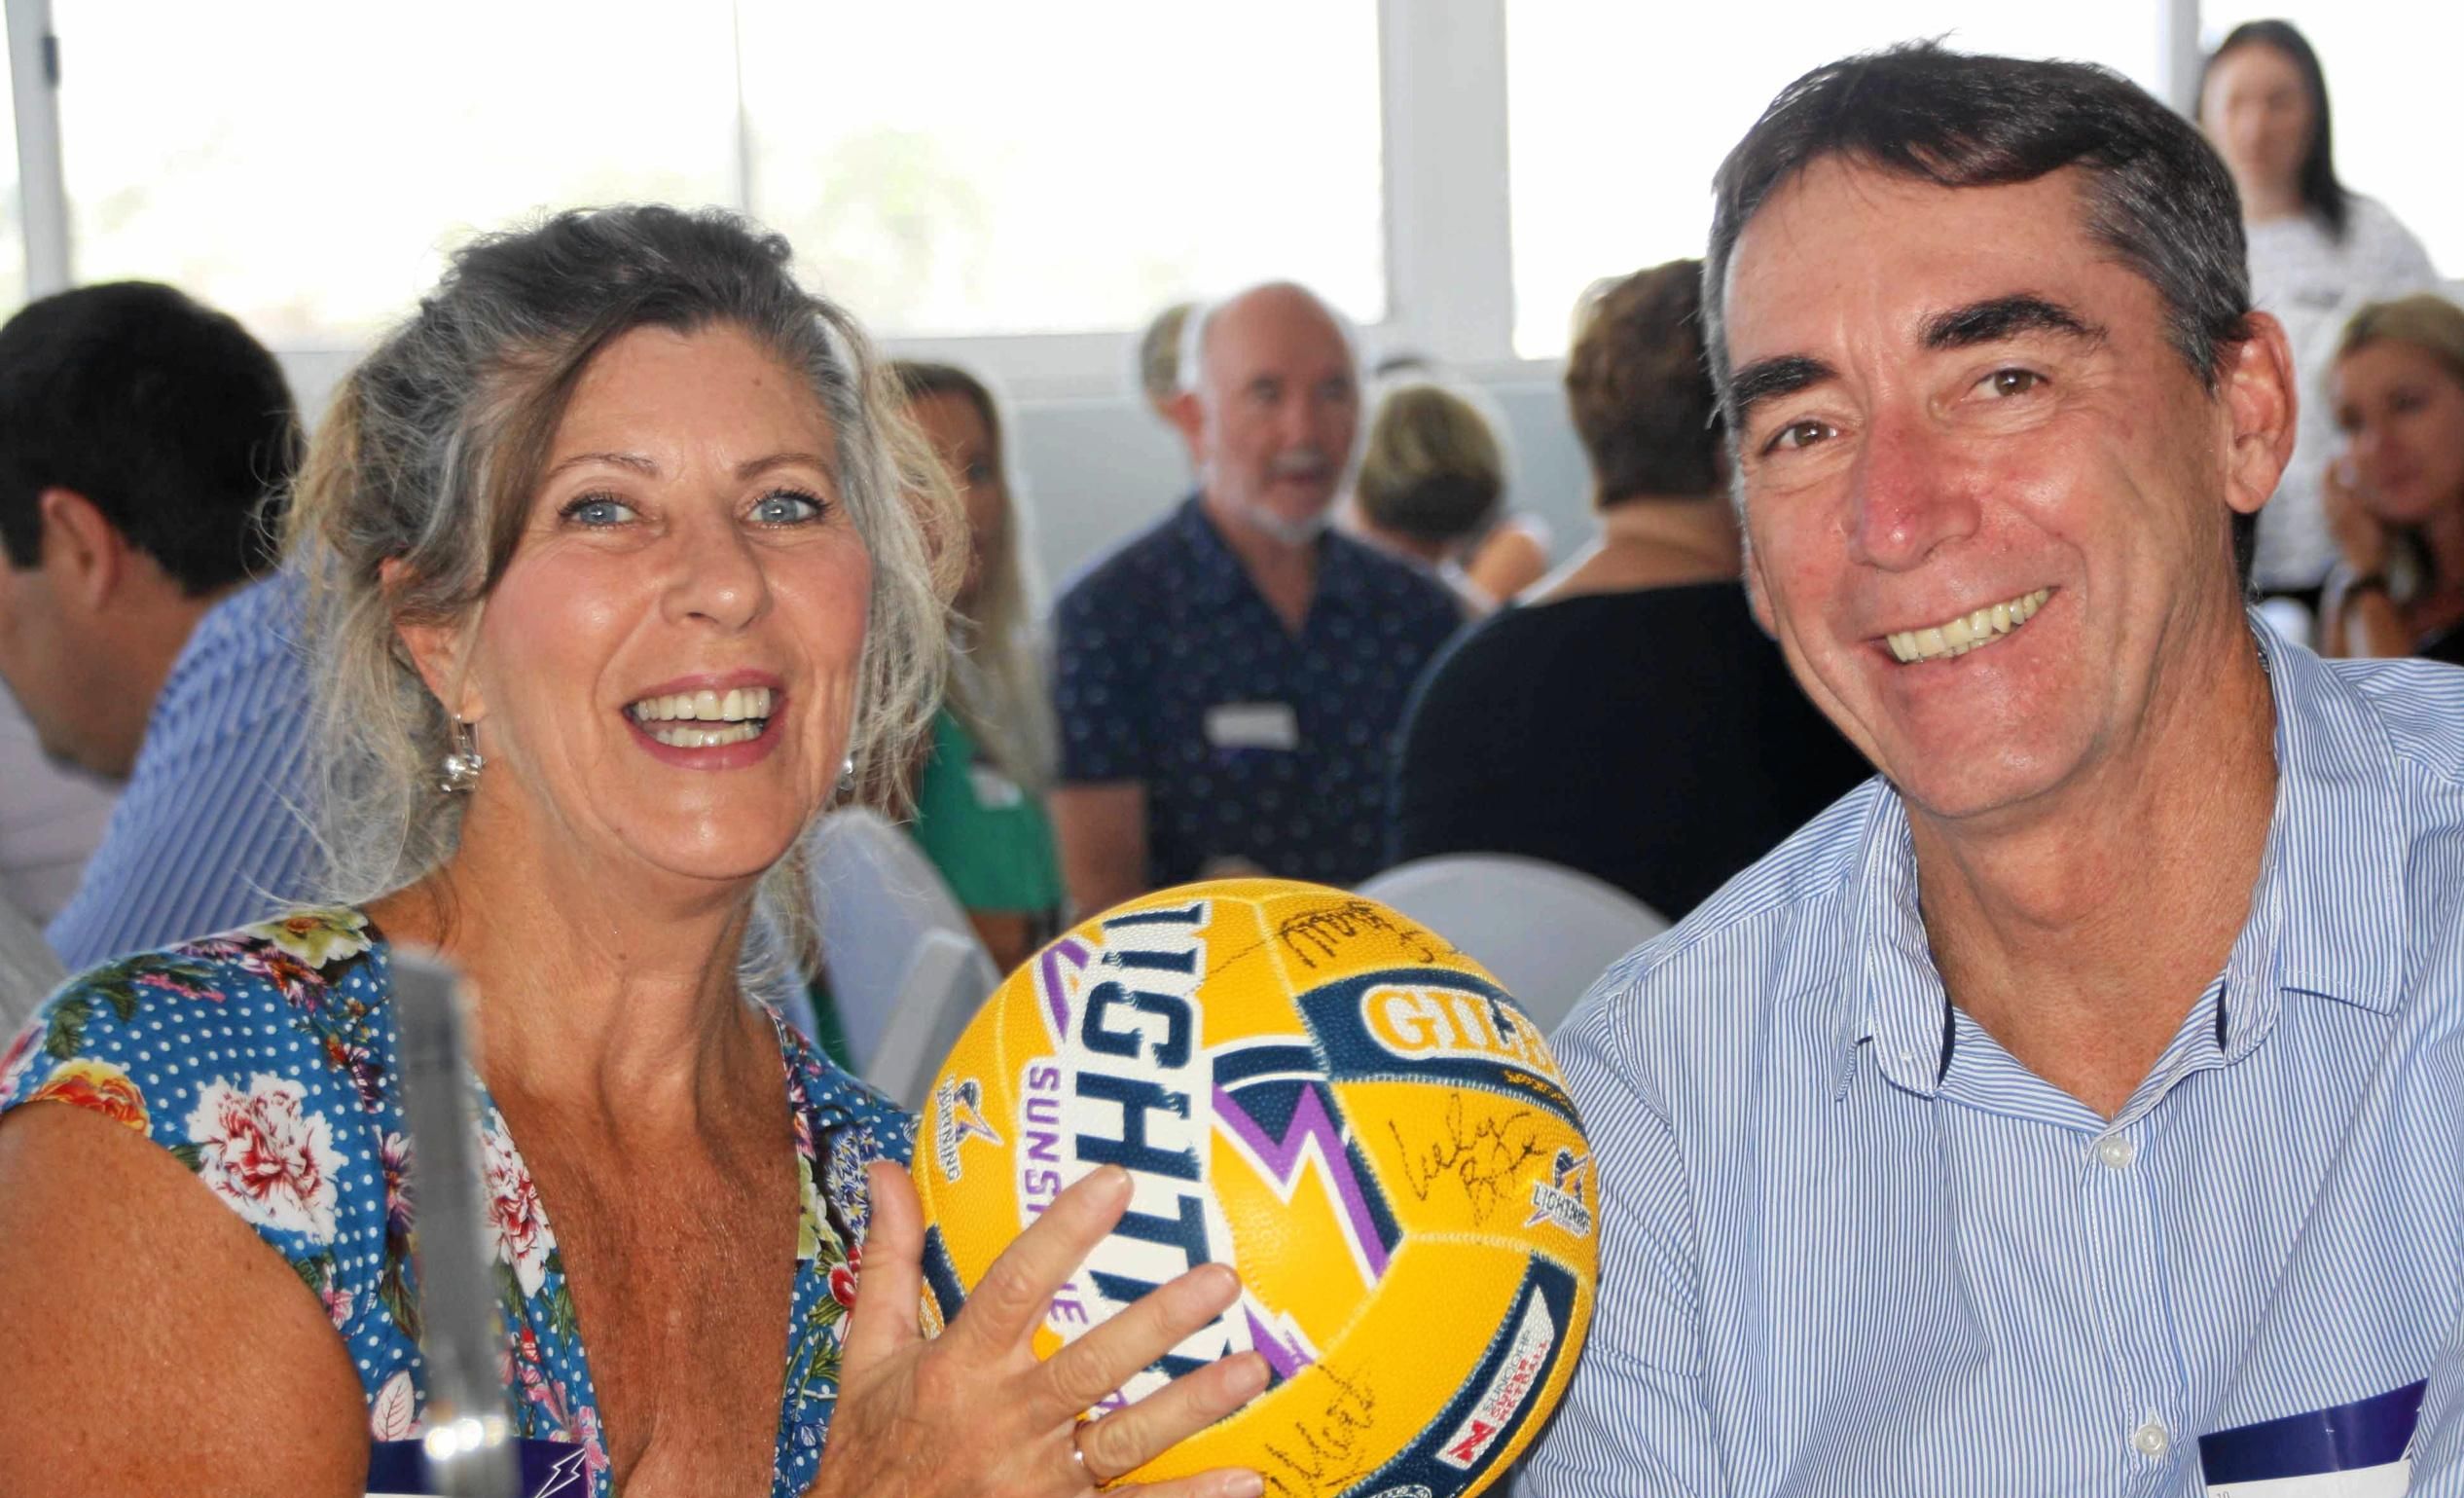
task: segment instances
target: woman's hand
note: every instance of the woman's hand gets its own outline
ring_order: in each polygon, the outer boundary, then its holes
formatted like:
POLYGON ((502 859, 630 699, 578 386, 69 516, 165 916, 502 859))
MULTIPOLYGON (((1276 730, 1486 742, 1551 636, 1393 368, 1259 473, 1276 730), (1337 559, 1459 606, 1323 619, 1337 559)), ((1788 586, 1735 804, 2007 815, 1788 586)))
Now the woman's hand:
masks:
POLYGON ((2329 463, 2323 477, 2322 500, 2324 513, 2350 573, 2355 576, 2384 575, 2388 561, 2390 538, 2389 529, 2369 508, 2362 495, 2360 481, 2349 457, 2341 457, 2329 463))
MULTIPOLYGON (((1119 1219, 1131 1196, 1129 1176, 1105 1166, 1066 1190, 997 1260, 941 1336, 925 1341, 917 1326, 923 1234, 920 1206, 905 1173, 890 1164, 871 1166, 871 1219, 858 1296, 848 1329, 839 1395, 811 1498, 1022 1498, 1084 1494, 1115 1480, 1238 1407, 1265 1387, 1267 1368, 1256 1353, 1245 1353, 1189 1372, 1151 1396, 1094 1422, 1079 1424, 1080 1414, 1234 1302, 1240 1287, 1230 1268, 1209 1263, 1161 1287, 1046 1360, 1035 1358, 1032 1339, 1052 1298, 1119 1219)), ((1255 1473, 1229 1469, 1141 1489, 1161 1498, 1255 1498, 1263 1484, 1255 1473)))

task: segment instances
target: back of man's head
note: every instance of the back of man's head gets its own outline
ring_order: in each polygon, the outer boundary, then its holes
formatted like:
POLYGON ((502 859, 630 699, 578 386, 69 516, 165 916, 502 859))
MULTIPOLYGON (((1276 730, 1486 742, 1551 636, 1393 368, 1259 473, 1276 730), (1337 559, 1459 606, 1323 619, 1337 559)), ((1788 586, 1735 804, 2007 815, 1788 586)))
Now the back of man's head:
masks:
POLYGON ((1638 497, 1700 497, 1714 494, 1720 485, 1721 424, 1705 354, 1701 317, 1702 261, 1685 258, 1595 286, 1584 298, 1563 375, 1569 411, 1591 466, 1596 499, 1603 507, 1638 497))
POLYGON ((79 288, 35 301, 0 328, 0 547, 15 569, 38 566, 44 545, 39 497, 47 489, 70 490, 83 497, 190 597, 207 596, 269 569, 274 556, 273 523, 301 453, 296 408, 274 358, 232 318, 161 284, 129 281, 79 288))
MULTIPOLYGON (((2212 390, 2226 347, 2248 337, 2251 301, 2240 201, 2226 166, 2192 124, 2124 77, 2093 64, 1957 54, 1933 43, 1913 43, 1841 59, 1807 72, 1780 93, 1722 164, 1715 180, 1715 214, 1704 274, 1704 321, 1713 376, 1725 407, 1731 372, 1725 342, 1725 275, 1740 235, 1766 201, 1815 162, 1836 156, 1877 170, 1951 188, 2025 183, 2071 166, 2084 173, 2081 209, 2089 234, 2157 292, 2169 342, 2212 390)), ((2236 554, 2245 576, 2255 536, 2255 514, 2234 517, 2236 554)))

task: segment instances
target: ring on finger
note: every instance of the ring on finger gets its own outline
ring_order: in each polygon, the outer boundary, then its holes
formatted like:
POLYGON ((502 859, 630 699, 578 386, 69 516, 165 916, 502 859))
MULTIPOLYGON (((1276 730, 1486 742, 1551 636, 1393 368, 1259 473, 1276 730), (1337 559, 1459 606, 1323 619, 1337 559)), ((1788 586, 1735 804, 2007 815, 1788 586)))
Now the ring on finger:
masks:
POLYGON ((1101 1489, 1108 1480, 1097 1473, 1087 1456, 1081 1439, 1085 1431, 1094 1424, 1097 1417, 1087 1417, 1074 1422, 1069 1443, 1069 1454, 1081 1477, 1090 1488, 1101 1489))

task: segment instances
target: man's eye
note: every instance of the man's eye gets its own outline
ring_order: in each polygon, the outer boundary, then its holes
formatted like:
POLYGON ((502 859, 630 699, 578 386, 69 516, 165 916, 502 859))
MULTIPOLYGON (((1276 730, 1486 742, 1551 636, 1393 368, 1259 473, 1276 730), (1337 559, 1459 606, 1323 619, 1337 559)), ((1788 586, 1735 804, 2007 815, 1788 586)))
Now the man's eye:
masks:
POLYGON ((1803 449, 1834 435, 1834 429, 1824 421, 1808 419, 1788 423, 1777 430, 1765 447, 1765 453, 1803 449))
POLYGON ((2044 377, 2031 370, 2013 368, 1995 371, 1983 382, 1996 397, 2008 397, 2027 393, 2044 384, 2044 377))
POLYGON ((820 500, 799 491, 781 490, 764 496, 755 506, 754 517, 759 524, 777 526, 796 525, 817 518, 821 512, 820 500))
POLYGON ((588 528, 606 528, 622 525, 637 518, 636 514, 628 504, 607 495, 583 495, 567 503, 561 512, 561 517, 568 522, 588 528))

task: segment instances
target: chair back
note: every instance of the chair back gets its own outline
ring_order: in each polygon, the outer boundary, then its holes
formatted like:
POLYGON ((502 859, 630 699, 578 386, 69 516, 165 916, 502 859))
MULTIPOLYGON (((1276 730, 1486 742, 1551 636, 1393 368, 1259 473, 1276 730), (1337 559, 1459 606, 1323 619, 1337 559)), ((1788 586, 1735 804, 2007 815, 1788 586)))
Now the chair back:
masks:
POLYGON ((1595 980, 1626 952, 1669 928, 1666 920, 1631 895, 1592 876, 1543 860, 1503 854, 1445 855, 1414 860, 1386 870, 1359 887, 1359 894, 1392 906, 1485 966, 1545 1033, 1554 1031, 1595 980))
POLYGON ((0 1050, 68 974, 37 926, 13 905, 0 900, 0 1050))
POLYGON ((900 1090, 914 1067, 936 1068, 959 1031, 996 985, 999 975, 949 886, 913 840, 875 811, 855 806, 830 815, 814 830, 812 852, 818 921, 829 987, 852 1058, 861 1076, 909 1107, 921 1100, 900 1090), (877 1075, 876 1062, 886 1058, 892 1070, 877 1075), (955 1019, 944 1009, 959 1005, 955 1019), (952 963, 964 972, 952 976, 952 963))

